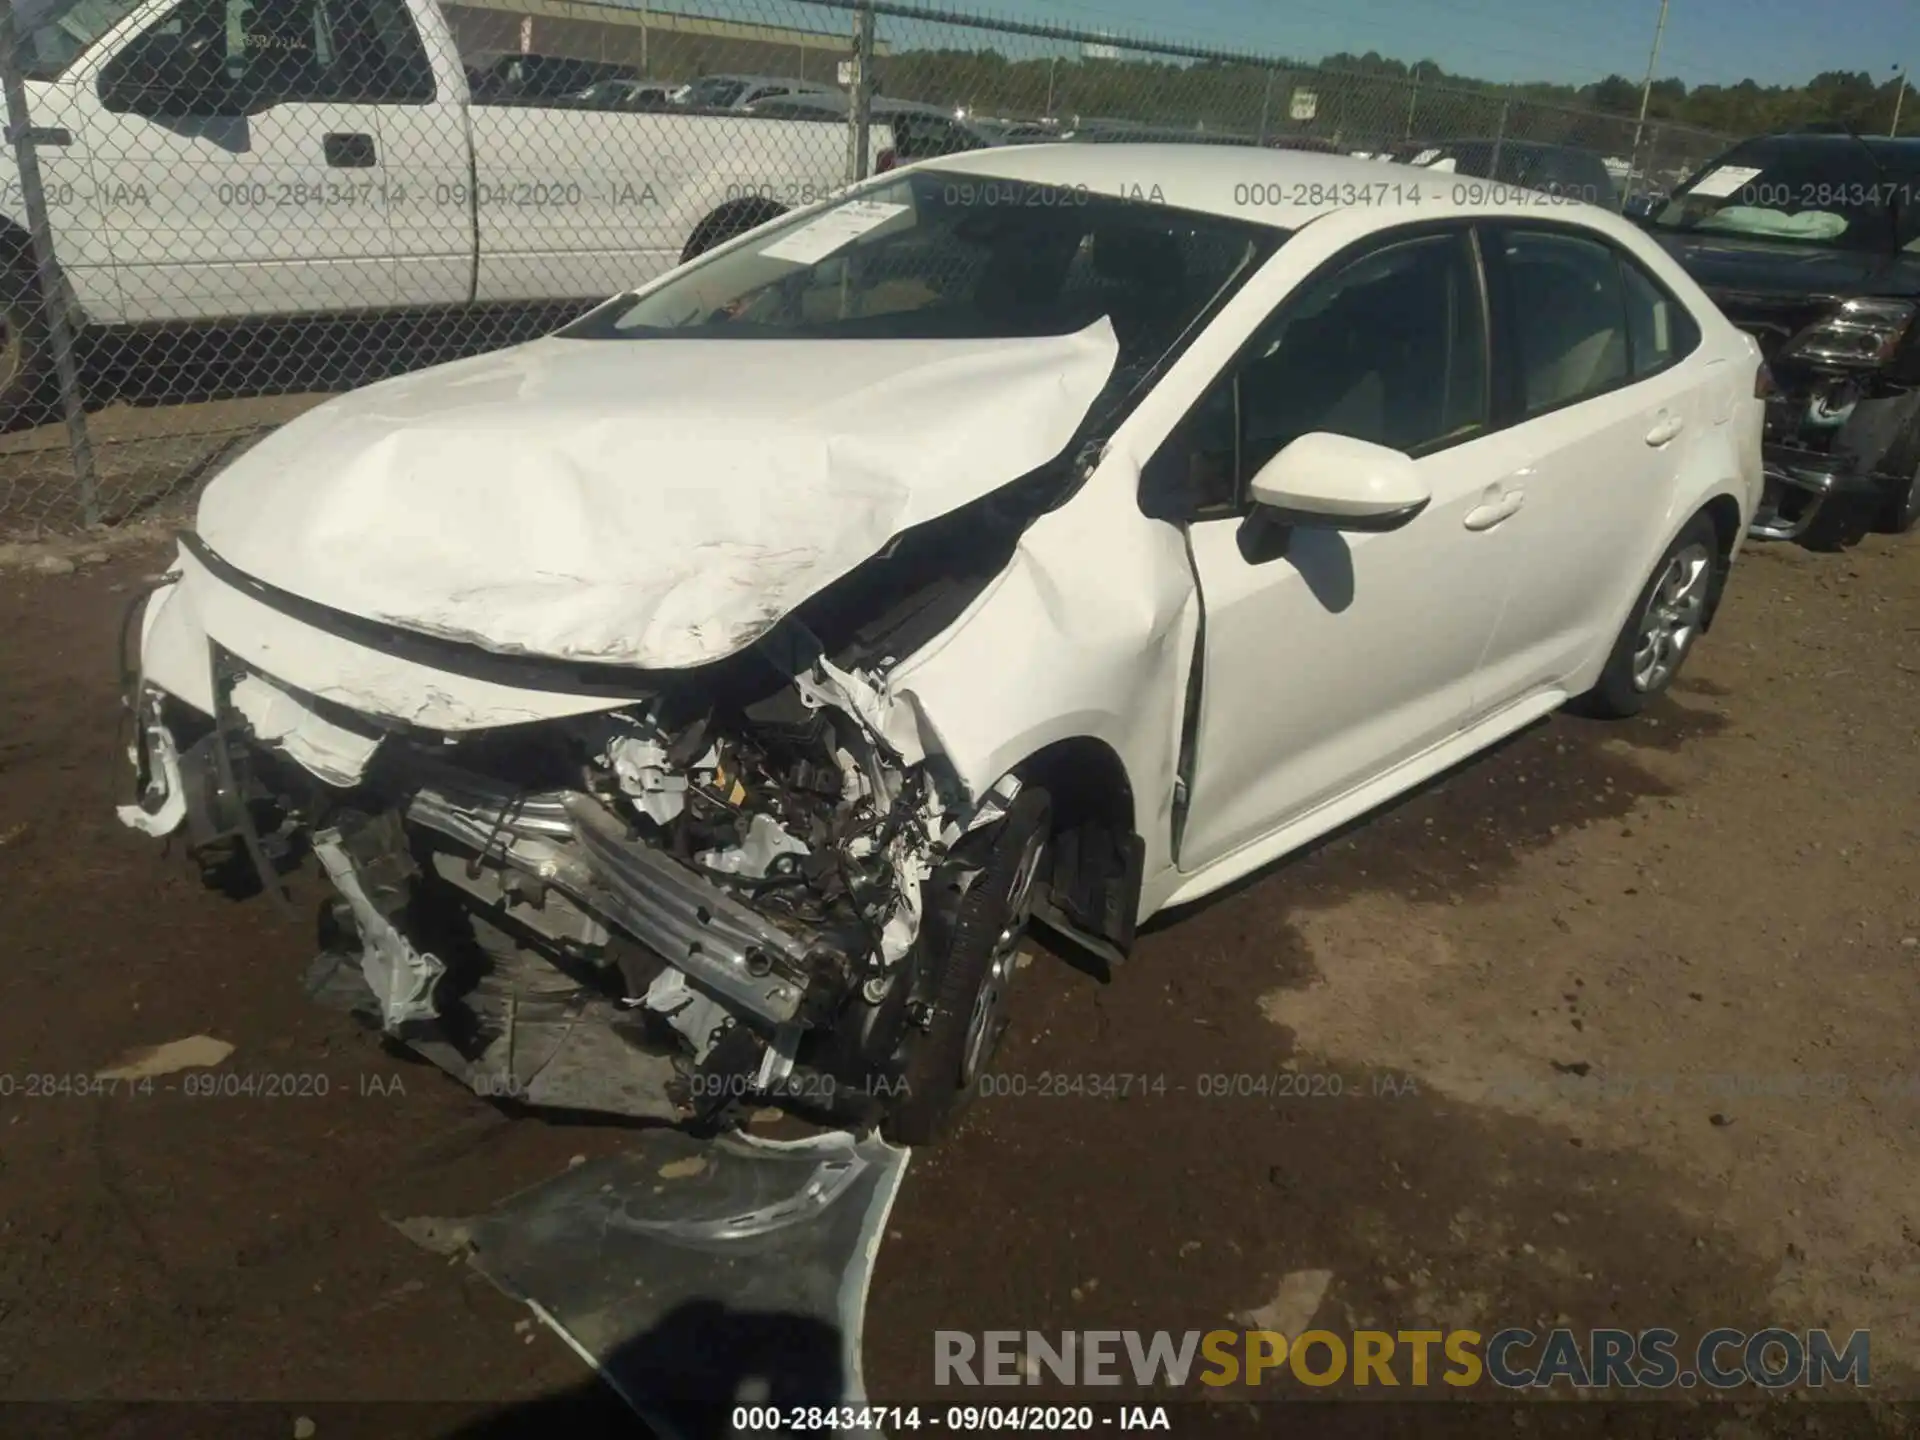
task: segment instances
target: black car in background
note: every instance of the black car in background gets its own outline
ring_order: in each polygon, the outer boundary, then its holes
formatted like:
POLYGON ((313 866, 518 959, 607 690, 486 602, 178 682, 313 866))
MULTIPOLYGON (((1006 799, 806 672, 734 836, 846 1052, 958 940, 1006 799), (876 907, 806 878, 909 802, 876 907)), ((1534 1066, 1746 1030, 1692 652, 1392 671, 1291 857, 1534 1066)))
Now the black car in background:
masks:
POLYGON ((1849 133, 1794 133, 1742 141, 1685 181, 1659 209, 1641 222, 1689 271, 1733 322, 1758 339, 1772 377, 1764 430, 1767 492, 1752 533, 1827 548, 1851 543, 1871 528, 1903 533, 1920 523, 1920 191, 1920 140, 1865 138, 1849 133))
MULTIPOLYGON (((889 171, 896 165, 989 147, 996 142, 985 133, 963 121, 950 112, 922 103, 875 96, 870 103, 871 122, 888 127, 893 143, 875 157, 875 173, 889 171)), ((847 123, 851 103, 844 93, 793 94, 748 105, 746 113, 763 117, 821 120, 847 123)))
POLYGON ((543 54, 513 54, 500 56, 484 67, 469 67, 468 76, 471 97, 475 103, 551 103, 570 97, 598 83, 626 79, 638 80, 638 73, 632 66, 543 54))
POLYGON ((1601 154, 1575 146, 1503 138, 1410 142, 1393 147, 1387 157, 1394 161, 1553 194, 1616 210, 1620 207, 1620 196, 1601 154))

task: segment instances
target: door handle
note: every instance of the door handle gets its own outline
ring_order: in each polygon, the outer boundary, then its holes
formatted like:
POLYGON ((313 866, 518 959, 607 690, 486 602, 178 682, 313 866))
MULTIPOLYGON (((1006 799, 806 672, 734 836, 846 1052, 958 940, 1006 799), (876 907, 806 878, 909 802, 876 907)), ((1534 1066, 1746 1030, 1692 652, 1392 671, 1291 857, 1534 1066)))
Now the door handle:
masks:
POLYGON ((1683 418, 1677 415, 1666 415, 1659 418, 1645 438, 1648 445, 1654 447, 1662 446, 1670 442, 1683 431, 1685 423, 1683 418))
POLYGON ((339 168, 370 168, 376 164, 376 150, 374 136, 364 133, 329 133, 324 136, 323 149, 327 166, 339 168))
POLYGON ((1524 503, 1524 490, 1514 489, 1501 494, 1496 500, 1474 507, 1464 518, 1465 528, 1474 531, 1484 531, 1493 528, 1519 511, 1524 503))

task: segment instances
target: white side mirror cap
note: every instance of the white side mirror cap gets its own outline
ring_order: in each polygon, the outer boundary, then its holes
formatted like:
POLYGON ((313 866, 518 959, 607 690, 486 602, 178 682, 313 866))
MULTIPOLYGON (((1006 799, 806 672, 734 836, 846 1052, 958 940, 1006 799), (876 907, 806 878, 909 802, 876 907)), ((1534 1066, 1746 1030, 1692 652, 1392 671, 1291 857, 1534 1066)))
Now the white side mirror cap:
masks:
POLYGON ((1400 451, 1350 437, 1316 431, 1297 438, 1269 460, 1251 480, 1250 496, 1254 503, 1293 523, 1314 524, 1331 528, 1371 531, 1396 529, 1414 519, 1431 502, 1431 494, 1414 461, 1400 451))

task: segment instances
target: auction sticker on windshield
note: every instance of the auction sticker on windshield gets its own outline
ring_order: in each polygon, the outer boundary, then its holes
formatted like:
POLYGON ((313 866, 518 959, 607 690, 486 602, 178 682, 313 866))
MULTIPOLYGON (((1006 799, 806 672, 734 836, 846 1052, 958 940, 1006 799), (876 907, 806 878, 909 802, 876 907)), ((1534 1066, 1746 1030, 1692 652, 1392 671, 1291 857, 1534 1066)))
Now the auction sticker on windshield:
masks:
POLYGON ((1754 167, 1722 166, 1704 175, 1688 193, 1692 195, 1719 198, 1733 195, 1760 175, 1762 170, 1754 167))
POLYGON ((878 227, 908 209, 907 204, 870 201, 850 201, 833 209, 767 245, 759 253, 764 257, 804 264, 817 263, 844 245, 878 227))

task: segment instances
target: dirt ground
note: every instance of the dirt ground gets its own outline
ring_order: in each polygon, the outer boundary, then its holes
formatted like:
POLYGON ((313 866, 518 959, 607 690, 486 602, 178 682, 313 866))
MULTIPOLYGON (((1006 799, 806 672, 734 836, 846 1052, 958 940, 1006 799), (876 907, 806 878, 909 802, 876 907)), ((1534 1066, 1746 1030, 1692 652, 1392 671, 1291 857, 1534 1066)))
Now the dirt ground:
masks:
MULTIPOLYGON (((946 1146, 914 1155, 880 1258, 868 1316, 867 1381, 874 1397, 932 1399, 933 1330, 1214 1329, 1274 1301, 1331 1328, 1622 1326, 1871 1328, 1875 1391, 1908 1397, 1920 1364, 1920 1056, 1920 544, 1876 538, 1843 557, 1751 548, 1677 695, 1628 724, 1556 717, 1324 845, 1210 902, 1158 921, 1108 983, 1043 952, 1028 970, 995 1085, 946 1146), (1124 1100, 1070 1082, 1136 1076, 1124 1100)), ((509 1113, 377 1045, 300 994, 312 927, 205 891, 183 861, 116 824, 114 630, 157 550, 128 553, 63 577, 0 571, 0 1226, 0 1400, 435 1401, 464 1409, 410 1411, 412 1434, 450 1434, 462 1416, 571 1395, 575 1414, 602 1416, 578 1360, 468 1269, 414 1247, 387 1220, 471 1212, 584 1156, 617 1152, 626 1132, 509 1113), (135 1049, 202 1034, 234 1046, 222 1070, 327 1077, 291 1098, 63 1094, 30 1076, 88 1076, 135 1049)), ((1610 1433, 1902 1433, 1903 1422, 1860 1412, 1640 1405, 1610 1433)), ((1533 1432, 1557 1406, 1514 1406, 1513 1418, 1460 1433, 1533 1432)))

